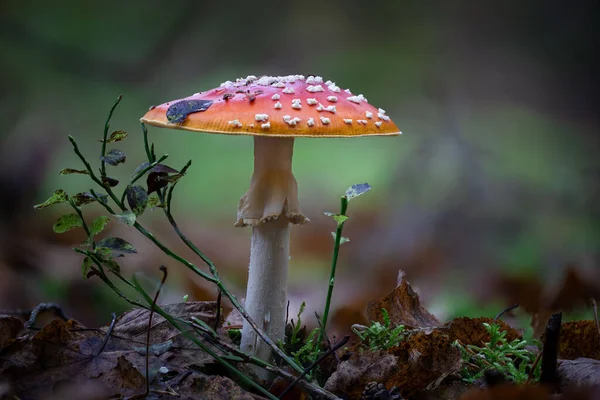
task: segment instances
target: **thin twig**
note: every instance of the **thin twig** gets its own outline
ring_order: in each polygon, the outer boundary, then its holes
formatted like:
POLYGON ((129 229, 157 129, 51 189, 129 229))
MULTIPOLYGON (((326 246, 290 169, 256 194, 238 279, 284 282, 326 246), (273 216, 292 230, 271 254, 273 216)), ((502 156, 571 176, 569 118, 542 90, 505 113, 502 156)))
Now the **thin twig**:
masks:
POLYGON ((541 359, 543 353, 541 350, 536 357, 536 358, 533 364, 529 373, 528 378, 525 383, 526 386, 528 384, 533 380, 534 376, 535 370, 538 364, 541 359))
POLYGON ((102 345, 99 350, 95 355, 95 357, 96 357, 102 353, 106 346, 111 336, 112 332, 114 329, 116 321, 116 315, 117 314, 113 313, 111 315, 112 319, 104 339, 102 345))
POLYGON ((166 281, 168 274, 167 268, 163 265, 159 268, 163 275, 161 281, 154 297, 150 310, 146 340, 145 368, 146 376, 146 394, 147 396, 150 392, 149 363, 149 356, 150 338, 152 325, 152 321, 155 307, 161 290, 166 281))
POLYGON ((509 307, 504 309, 499 313, 496 315, 494 319, 497 320, 501 317, 506 313, 515 309, 520 306, 518 305, 520 304, 514 304, 509 307))
POLYGON ((334 346, 321 356, 308 367, 279 395, 279 399, 281 399, 305 376, 315 367, 323 361, 327 357, 336 351, 347 343, 350 337, 349 335, 346 335, 341 341, 334 346))

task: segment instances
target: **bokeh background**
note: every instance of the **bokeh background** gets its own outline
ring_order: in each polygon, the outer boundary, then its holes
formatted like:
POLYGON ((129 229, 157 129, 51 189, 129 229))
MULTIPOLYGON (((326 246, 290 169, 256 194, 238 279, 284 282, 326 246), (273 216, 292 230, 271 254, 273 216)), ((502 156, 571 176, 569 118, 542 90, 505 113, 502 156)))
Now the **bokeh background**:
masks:
MULTIPOLYGON (((125 166, 110 168, 111 175, 124 181, 144 159, 139 120, 149 106, 186 96, 247 75, 316 74, 368 97, 371 103, 386 110, 405 134, 396 138, 297 139, 293 167, 300 186, 300 202, 313 223, 294 229, 289 290, 293 312, 302 300, 308 303, 307 323, 324 302, 332 245, 333 221, 321 213, 338 209, 339 197, 351 183, 369 182, 374 190, 352 202, 345 235, 352 240, 342 247, 334 296, 335 317, 340 325, 359 322, 366 302, 392 291, 399 269, 405 270, 426 305, 442 320, 457 315, 493 315, 507 305, 506 294, 493 283, 504 276, 525 275, 550 287, 558 283, 569 262, 598 276, 600 250, 600 162, 597 28, 600 14, 597 1, 367 1, 351 0, 313 1, 74 1, 3 0, 0 6, 0 189, 0 309, 30 309, 43 300, 60 303, 67 314, 91 325, 106 323, 111 313, 129 308, 97 280, 82 281, 79 268, 81 260, 71 249, 83 240, 82 231, 54 235, 51 223, 68 209, 60 206, 34 212, 31 205, 44 201, 57 187, 75 193, 92 187, 86 176, 58 176, 60 168, 80 168, 66 137, 74 135, 88 158, 97 164, 103 125, 108 110, 119 93, 125 96, 114 117, 111 128, 128 130, 130 138, 114 146, 129 154, 125 166)), ((175 214, 185 231, 216 262, 227 281, 240 296, 244 295, 250 231, 233 227, 238 199, 246 191, 252 169, 252 138, 149 129, 159 154, 170 153, 168 164, 178 169, 190 158, 194 164, 176 191, 175 214)), ((106 235, 121 235, 135 244, 140 254, 122 263, 128 274, 137 271, 152 282, 161 263, 170 266, 170 278, 162 301, 179 301, 185 293, 198 300, 214 299, 215 291, 189 275, 128 227, 112 220, 106 235)), ((159 210, 142 216, 142 222, 177 251, 193 258, 175 236, 159 210)), ((89 205, 85 215, 91 219, 104 211, 89 205)))

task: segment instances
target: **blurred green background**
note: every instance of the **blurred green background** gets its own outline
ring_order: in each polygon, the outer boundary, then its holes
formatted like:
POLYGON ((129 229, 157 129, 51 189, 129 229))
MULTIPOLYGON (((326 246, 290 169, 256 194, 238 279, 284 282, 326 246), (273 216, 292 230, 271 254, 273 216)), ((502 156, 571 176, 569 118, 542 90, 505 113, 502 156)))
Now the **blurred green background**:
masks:
MULTIPOLYGON (((90 324, 105 323, 110 313, 128 307, 105 290, 99 281, 82 282, 79 271, 80 258, 70 250, 84 238, 79 231, 60 236, 52 233, 52 222, 67 209, 55 208, 34 213, 31 206, 44 200, 59 186, 71 193, 91 188, 86 176, 58 176, 60 168, 80 168, 66 137, 73 134, 90 160, 97 162, 104 119, 117 94, 125 96, 113 119, 112 128, 128 130, 131 137, 115 146, 129 154, 126 165, 109 169, 115 178, 125 179, 144 158, 139 119, 149 106, 190 95, 248 75, 316 74, 368 97, 371 104, 385 109, 405 134, 396 138, 296 140, 294 164, 303 210, 314 221, 293 231, 290 291, 293 308, 306 299, 310 310, 321 308, 325 295, 334 223, 321 212, 338 210, 338 198, 351 183, 369 182, 374 190, 352 203, 346 234, 352 240, 342 248, 333 305, 340 312, 360 313, 366 302, 387 294, 393 288, 399 268, 405 270, 424 301, 442 320, 456 314, 494 314, 508 304, 493 281, 508 274, 527 274, 555 286, 568 262, 597 274, 600 251, 600 166, 598 60, 593 40, 600 15, 596 1, 367 1, 352 0, 286 2, 265 1, 27 1, 5 0, 0 4, 0 116, 2 120, 0 178, 3 194, 0 205, 0 309, 31 308, 41 301, 59 301, 67 313, 90 324)), ((149 128, 158 153, 169 153, 169 165, 178 169, 190 158, 194 165, 176 190, 175 213, 185 230, 218 265, 227 280, 243 297, 249 247, 249 230, 233 228, 239 198, 247 189, 252 167, 252 139, 149 128)), ((187 275, 138 235, 113 220, 109 234, 121 234, 137 246, 141 254, 125 261, 128 272, 141 271, 152 280, 161 262, 173 267, 164 301, 176 301, 188 292, 193 300, 214 298, 214 290, 187 275)), ((191 257, 173 234, 159 211, 143 216, 143 223, 177 250, 191 257)), ((89 219, 103 211, 93 206, 87 209, 89 219)))

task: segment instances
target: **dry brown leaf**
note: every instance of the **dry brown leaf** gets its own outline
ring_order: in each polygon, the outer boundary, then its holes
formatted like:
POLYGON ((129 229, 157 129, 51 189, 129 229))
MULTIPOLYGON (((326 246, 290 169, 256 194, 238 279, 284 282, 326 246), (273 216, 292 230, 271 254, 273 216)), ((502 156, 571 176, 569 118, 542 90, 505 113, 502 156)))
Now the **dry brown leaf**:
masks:
POLYGON ((7 315, 0 315, 0 350, 12 343, 16 340, 17 336, 23 329, 23 324, 22 320, 16 317, 7 315))
POLYGON ((392 322, 399 325, 404 325, 411 328, 418 328, 439 326, 440 322, 420 304, 419 296, 412 288, 404 275, 401 271, 401 282, 391 293, 380 300, 370 302, 367 307, 367 313, 369 320, 383 322, 382 309, 386 309, 392 322))
POLYGON ((544 288, 538 277, 524 275, 526 276, 503 276, 498 279, 497 288, 509 304, 518 304, 522 309, 531 314, 538 313, 542 307, 544 288))
POLYGON ((517 303, 532 316, 531 324, 534 330, 534 337, 541 337, 551 315, 559 311, 567 311, 578 307, 582 307, 590 304, 590 299, 600 299, 600 283, 597 278, 590 276, 584 276, 584 273, 570 264, 565 270, 560 289, 553 293, 547 293, 542 283, 538 277, 525 276, 507 277, 500 278, 497 288, 510 303, 517 303))
MULTIPOLYGON (((39 331, 31 331, 3 350, 3 357, 0 363, 0 374, 7 378, 16 394, 37 398, 46 393, 50 393, 58 382, 100 382, 112 395, 131 396, 145 391, 146 336, 149 312, 145 310, 134 310, 121 316, 117 321, 109 340, 104 344, 108 327, 97 329, 87 329, 75 321, 54 320, 39 331)), ((155 313, 150 333, 149 366, 151 379, 157 376, 159 367, 169 368, 171 380, 185 373, 191 365, 200 367, 212 364, 214 360, 182 335, 163 318, 155 313)), ((188 319, 193 315, 209 324, 215 324, 215 302, 190 302, 164 306, 165 311, 174 316, 188 319)))
POLYGON ((348 360, 342 362, 327 382, 325 388, 339 395, 345 395, 352 399, 359 398, 366 384, 375 381, 383 384, 389 389, 396 387, 400 390, 402 396, 409 397, 422 390, 435 388, 449 375, 458 371, 461 364, 461 358, 459 350, 452 345, 453 341, 441 330, 434 330, 430 333, 420 332, 414 333, 401 342, 398 346, 385 351, 374 352, 368 351, 355 351, 348 360))
POLYGON ((485 390, 474 389, 461 396, 459 400, 548 400, 552 399, 548 388, 540 386, 528 386, 506 385, 501 385, 485 390))
POLYGON ((561 288, 548 304, 547 308, 554 310, 569 310, 581 306, 589 305, 590 299, 596 299, 600 300, 600 282, 595 278, 591 276, 582 276, 582 272, 578 270, 573 266, 568 266, 566 272, 561 288))
POLYGON ((561 329, 559 348, 559 354, 560 358, 573 360, 582 357, 600 360, 600 338, 594 321, 587 320, 575 321, 563 323, 561 329))
POLYGON ((587 358, 579 358, 574 360, 560 360, 557 371, 561 384, 561 388, 583 388, 592 389, 596 391, 600 391, 600 361, 587 358))
POLYGON ((445 333, 449 335, 452 340, 459 340, 464 345, 468 345, 483 346, 483 344, 488 342, 492 339, 482 323, 494 324, 499 324, 502 330, 507 332, 506 338, 509 342, 515 339, 521 338, 521 335, 513 328, 503 321, 485 317, 476 318, 458 317, 444 325, 445 333))

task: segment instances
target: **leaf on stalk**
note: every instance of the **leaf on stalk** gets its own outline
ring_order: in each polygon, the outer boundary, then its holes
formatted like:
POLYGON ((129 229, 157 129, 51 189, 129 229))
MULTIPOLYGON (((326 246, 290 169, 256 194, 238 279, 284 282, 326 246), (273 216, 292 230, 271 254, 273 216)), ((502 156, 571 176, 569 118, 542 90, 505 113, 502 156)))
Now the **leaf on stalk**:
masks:
POLYGON ((132 244, 121 238, 115 237, 103 238, 98 244, 98 247, 110 250, 114 253, 121 254, 133 254, 137 253, 137 251, 132 244))
POLYGON ((168 174, 165 172, 152 172, 148 174, 147 180, 147 184, 148 188, 147 193, 150 194, 154 192, 157 192, 168 185, 168 174))
POLYGON ((90 224, 89 228, 91 236, 93 236, 97 235, 103 231, 107 225, 110 220, 110 218, 106 216, 101 216, 97 218, 90 224))
POLYGON ((119 220, 119 221, 129 226, 133 226, 135 224, 136 220, 136 215, 131 211, 126 211, 122 213, 113 215, 119 220))
POLYGON ((136 216, 143 214, 148 204, 148 194, 142 186, 135 185, 137 186, 128 186, 126 190, 127 201, 131 209, 136 216))
MULTIPOLYGON (((346 243, 350 241, 350 239, 342 236, 340 239, 340 245, 346 243)), ((335 232, 331 232, 331 234, 334 240, 336 239, 336 234, 335 232)))
MULTIPOLYGON (((91 193, 85 192, 75 194, 72 198, 76 206, 81 206, 92 203, 96 201, 96 199, 91 193)), ((97 193, 98 198, 104 203, 106 203, 108 198, 108 196, 104 194, 100 193, 97 193)))
POLYGON ((161 201, 157 194, 155 193, 154 193, 148 197, 148 203, 147 208, 148 208, 152 209, 157 207, 164 208, 165 208, 165 206, 161 201))
POLYGON ((68 201, 68 196, 66 192, 62 189, 57 189, 54 193, 49 199, 42 203, 35 205, 34 206, 35 209, 40 209, 45 208, 52 205, 65 202, 68 201))
POLYGON ((93 271, 91 271, 92 263, 92 261, 90 257, 85 257, 82 263, 81 268, 81 272, 84 279, 88 279, 89 277, 93 275, 93 271))
POLYGON ((146 161, 137 166, 132 175, 132 177, 134 177, 143 170, 147 168, 151 165, 151 163, 147 161, 146 161))
POLYGON ((153 172, 165 172, 171 174, 176 174, 180 172, 166 165, 162 164, 157 164, 150 170, 153 172))
POLYGON ((337 214, 328 212, 324 212, 325 215, 328 216, 332 217, 335 220, 338 225, 338 226, 344 223, 349 217, 345 215, 337 214))
POLYGON ((74 213, 61 216, 55 223, 53 227, 54 232, 59 233, 63 233, 68 231, 74 228, 82 226, 82 221, 78 214, 74 213))
POLYGON ((110 165, 115 166, 116 166, 125 162, 126 161, 126 157, 125 153, 119 150, 115 149, 111 149, 104 157, 101 157, 101 160, 110 165))
POLYGON ((69 168, 65 168, 60 171, 60 175, 78 174, 82 174, 89 175, 89 173, 86 169, 80 170, 69 168))
MULTIPOLYGON (((113 132, 112 133, 108 139, 107 137, 106 143, 111 143, 121 141, 125 139, 128 135, 126 131, 121 130, 117 130, 113 132)), ((101 139, 97 141, 102 143, 105 140, 101 139)))
POLYGON ((116 179, 108 177, 103 177, 102 180, 103 184, 108 186, 109 187, 114 187, 118 185, 119 183, 120 182, 116 179))
POLYGON ((359 196, 367 192, 371 189, 371 186, 367 183, 363 183, 361 184, 357 184, 353 185, 349 188, 346 190, 345 195, 349 201, 354 198, 359 196))

